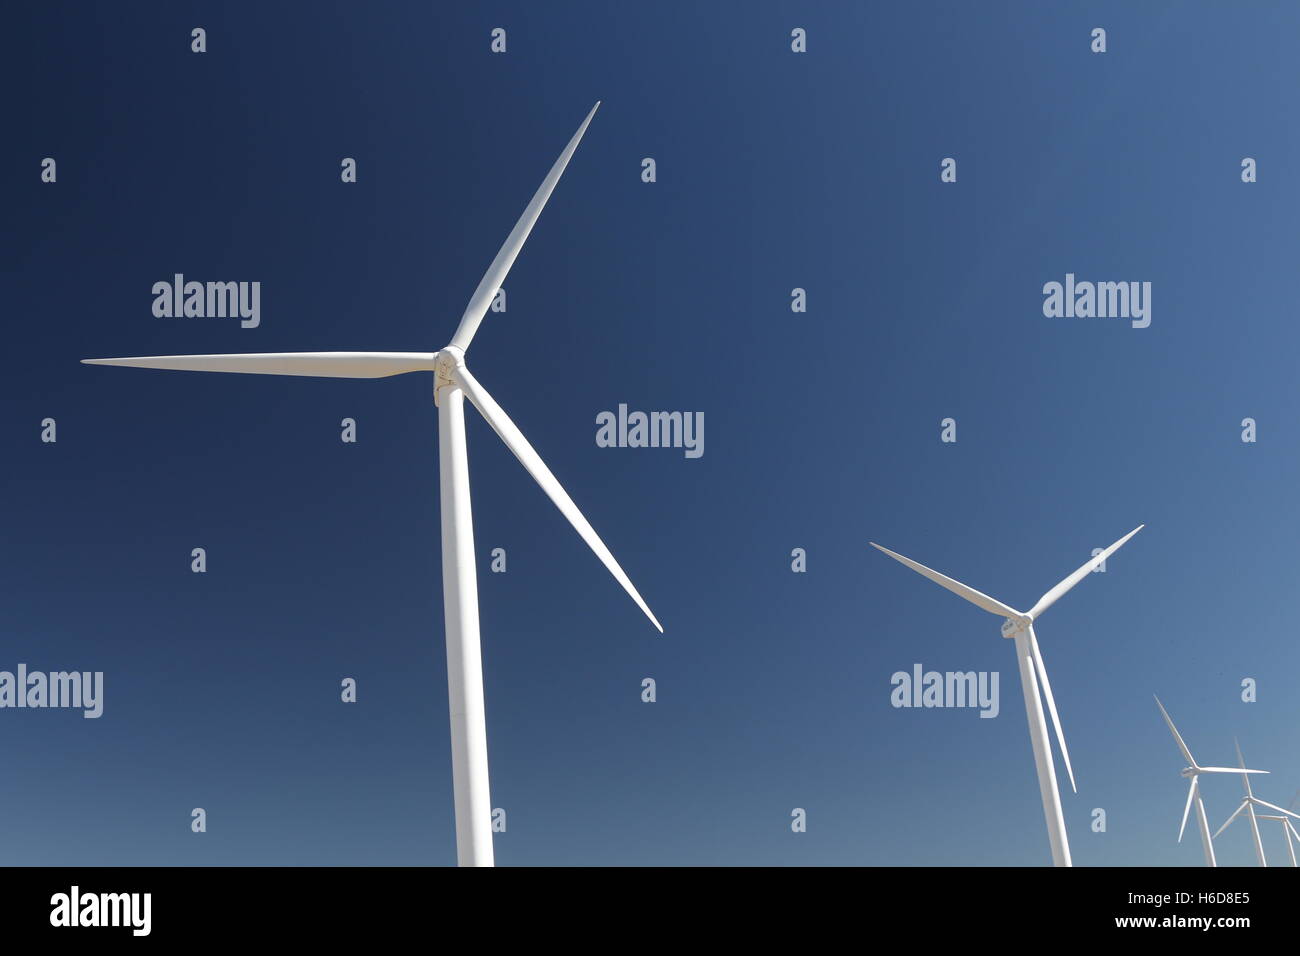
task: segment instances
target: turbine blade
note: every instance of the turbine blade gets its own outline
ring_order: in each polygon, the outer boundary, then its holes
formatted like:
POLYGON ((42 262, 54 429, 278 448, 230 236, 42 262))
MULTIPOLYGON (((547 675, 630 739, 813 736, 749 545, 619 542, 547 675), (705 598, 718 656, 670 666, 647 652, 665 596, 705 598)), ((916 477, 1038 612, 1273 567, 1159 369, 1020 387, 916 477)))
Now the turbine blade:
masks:
POLYGON ((1048 709, 1073 791, 1078 793, 1065 740, 1050 683, 1034 631, 1031 624, 1029 631, 1031 653, 1038 673, 1039 681, 1048 709))
POLYGON ((1178 843, 1182 840, 1192 804, 1197 790, 1197 778, 1193 775, 1189 789, 1178 837, 1178 843))
POLYGON ((619 583, 662 634, 663 628, 621 567, 543 461, 505 412, 465 368, 459 367, 455 373, 457 383, 506 445, 619 583))
POLYGON ((1287 810, 1256 797, 1252 797, 1254 802, 1285 815, 1283 818, 1288 817, 1296 819, 1300 819, 1300 815, 1287 810))
POLYGON ((1237 809, 1213 835, 1212 839, 1216 839, 1234 820, 1244 812, 1249 805, 1249 801, 1244 801, 1237 809))
MULTIPOLYGON (((1243 784, 1244 790, 1248 798, 1253 797, 1248 775, 1243 774, 1241 779, 1243 784)), ((1234 744, 1239 760, 1239 766, 1244 769, 1245 765, 1238 739, 1234 736, 1234 744)))
POLYGON ((872 546, 952 592, 981 608, 995 615, 1019 620, 1021 613, 970 587, 872 542, 872 546))
POLYGON ((1043 595, 1028 613, 1029 617, 1035 619, 1084 578, 1144 527, 1144 524, 1139 526, 1086 563, 1043 595))
POLYGON ((377 378, 418 371, 432 371, 438 353, 380 352, 298 352, 294 353, 255 353, 155 356, 94 359, 83 359, 82 364, 123 366, 154 369, 347 378, 377 378))
POLYGON ((1239 768, 1211 767, 1198 767, 1197 769, 1203 773, 1243 774, 1267 774, 1271 772, 1267 771, 1239 768))
POLYGON ((1184 757, 1192 767, 1196 767, 1196 763, 1187 746, 1170 717, 1157 696, 1153 695, 1160 710, 1180 750, 1184 757))
POLYGON ((485 273, 469 302, 450 344, 463 350, 467 349, 491 303, 576 149, 592 118, 601 104, 598 100, 554 164, 485 273))

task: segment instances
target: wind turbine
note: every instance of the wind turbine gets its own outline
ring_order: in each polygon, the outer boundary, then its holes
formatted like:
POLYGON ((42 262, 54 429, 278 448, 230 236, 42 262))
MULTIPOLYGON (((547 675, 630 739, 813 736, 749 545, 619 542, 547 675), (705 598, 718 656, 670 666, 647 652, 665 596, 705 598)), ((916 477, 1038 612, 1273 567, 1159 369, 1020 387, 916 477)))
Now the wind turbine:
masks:
POLYGON ((1181 771, 1181 776, 1191 779, 1188 794, 1177 841, 1181 842, 1185 829, 1190 809, 1194 802, 1197 808, 1198 821, 1207 867, 1218 867, 1199 783, 1200 774, 1269 773, 1265 771, 1215 767, 1202 767, 1197 764, 1185 742, 1157 696, 1155 700, 1188 766, 1181 771))
MULTIPOLYGON (((1281 814, 1284 821, 1290 816, 1300 820, 1300 816, 1257 797, 1253 793, 1248 774, 1256 771, 1248 771, 1244 769, 1244 762, 1238 740, 1234 739, 1241 769, 1231 771, 1242 775, 1245 797, 1242 803, 1237 809, 1225 822, 1214 835, 1215 839, 1245 811, 1250 819, 1258 863, 1262 867, 1268 867, 1262 843, 1255 806, 1271 809, 1281 814)), ((1288 834, 1288 846, 1290 838, 1288 834)))
POLYGON ((1045 611, 1145 526, 1141 525, 1094 557, 1043 595, 1029 612, 1021 612, 959 582, 872 542, 872 546, 984 610, 1006 619, 1001 628, 1003 638, 1014 639, 1029 729, 1054 866, 1072 866, 1070 853, 1039 689, 1046 701, 1072 788, 1077 791, 1062 729, 1045 667, 1032 624, 1045 611))
MULTIPOLYGON (((1266 820, 1279 821, 1282 825, 1293 867, 1298 866, 1294 843, 1300 843, 1300 831, 1296 830, 1295 826, 1291 821, 1290 815, 1271 815, 1259 814, 1257 818, 1266 820)), ((1287 813, 1290 814, 1300 802, 1300 791, 1297 791, 1297 797, 1293 800, 1287 813)))
POLYGON ((1300 837, 1291 821, 1290 817, 1281 815, 1258 814, 1257 819, 1262 820, 1279 821, 1282 825, 1293 867, 1297 866, 1297 859, 1293 839, 1300 842, 1300 837))
MULTIPOLYGON (((1293 867, 1299 866, 1293 841, 1300 843, 1300 831, 1297 831, 1289 816, 1271 815, 1260 814, 1258 818, 1279 821, 1283 824, 1289 853, 1291 857, 1293 867)), ((1294 811, 1300 800, 1300 791, 1297 791, 1297 797, 1293 799, 1288 812, 1294 811)))
POLYGON ((309 352, 160 356, 82 360, 87 364, 118 365, 144 368, 346 378, 377 378, 412 372, 433 372, 434 401, 438 408, 441 527, 444 606, 458 864, 490 867, 493 863, 487 752, 476 577, 463 400, 468 398, 627 593, 662 634, 663 629, 621 567, 525 437, 465 366, 465 351, 598 108, 598 101, 557 159, 479 283, 449 344, 438 352, 309 352))

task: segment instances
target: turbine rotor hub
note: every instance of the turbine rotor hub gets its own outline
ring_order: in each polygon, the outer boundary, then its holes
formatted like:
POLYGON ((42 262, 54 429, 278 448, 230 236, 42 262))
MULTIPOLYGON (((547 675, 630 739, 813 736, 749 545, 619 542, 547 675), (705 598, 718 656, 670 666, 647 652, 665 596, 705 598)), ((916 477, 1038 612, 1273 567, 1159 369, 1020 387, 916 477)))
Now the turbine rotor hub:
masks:
POLYGON ((447 345, 437 353, 436 368, 440 370, 446 368, 454 370, 465 366, 465 357, 462 349, 453 345, 447 345))
POLYGON ((1006 618, 1001 627, 1002 636, 1007 639, 1014 639, 1021 631, 1026 630, 1030 620, 1026 618, 1006 618))
POLYGON ((441 389, 455 385, 454 373, 458 369, 465 367, 464 354, 463 350, 456 346, 448 345, 438 352, 434 370, 435 375, 434 392, 435 405, 439 404, 438 397, 441 389))

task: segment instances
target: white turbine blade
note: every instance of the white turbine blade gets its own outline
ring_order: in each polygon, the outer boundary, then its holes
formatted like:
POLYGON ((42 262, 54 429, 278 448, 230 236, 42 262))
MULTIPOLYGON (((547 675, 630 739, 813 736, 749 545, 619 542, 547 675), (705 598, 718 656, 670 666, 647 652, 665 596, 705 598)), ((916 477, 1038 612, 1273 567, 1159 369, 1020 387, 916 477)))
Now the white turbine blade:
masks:
MULTIPOLYGON (((1234 744, 1239 760, 1239 766, 1244 769, 1245 765, 1244 758, 1239 743, 1238 739, 1234 736, 1234 744)), ((1241 779, 1243 784, 1244 790, 1248 798, 1253 797, 1248 775, 1243 774, 1241 779)))
POLYGON ((1239 768, 1209 767, 1198 767, 1197 769, 1203 773, 1242 774, 1267 774, 1271 772, 1267 771, 1239 768))
POLYGON ((1287 816, 1295 819, 1300 819, 1300 815, 1287 810, 1256 797, 1252 797, 1253 801, 1260 805, 1279 812, 1286 817, 1278 817, 1274 819, 1285 819, 1287 816))
POLYGON ((1029 617, 1035 619, 1084 578, 1144 527, 1144 524, 1139 526, 1086 563, 1043 595, 1028 613, 1029 617))
POLYGON ((661 633, 663 628, 621 567, 543 461, 505 412, 467 370, 462 367, 455 371, 457 383, 511 451, 557 507, 605 566, 661 633))
POLYGON ((601 104, 598 100, 571 139, 536 192, 484 275, 469 302, 450 344, 459 347, 462 351, 467 350, 476 331, 539 216, 576 149, 592 118, 601 104))
POLYGON ((1224 820, 1222 825, 1218 830, 1214 831, 1214 835, 1209 839, 1217 840, 1220 833, 1228 829, 1234 819, 1238 818, 1244 813, 1247 806, 1251 805, 1251 801, 1247 800, 1243 800, 1241 805, 1232 813, 1232 816, 1224 820))
POLYGON ((1188 795, 1182 820, 1179 831, 1178 842, 1182 840, 1192 804, 1198 788, 1197 782, 1197 778, 1193 775, 1189 788, 1188 795))
POLYGON ((379 378, 410 372, 433 370, 437 353, 380 352, 300 352, 296 353, 256 353, 156 356, 96 359, 84 359, 82 364, 123 366, 154 369, 348 378, 379 378))
POLYGON ((1249 807, 1249 801, 1244 801, 1237 809, 1213 835, 1212 839, 1216 839, 1229 825, 1249 807))
POLYGON ((1284 820, 1285 825, 1289 830, 1288 839, 1294 837, 1298 843, 1300 841, 1300 831, 1297 831, 1295 825, 1289 820, 1284 820))
POLYGON ((870 541, 872 546, 952 592, 987 611, 995 615, 1018 620, 1021 616, 1020 612, 970 587, 870 541))
POLYGON ((1180 750, 1184 757, 1192 767, 1196 767, 1196 763, 1183 739, 1157 696, 1153 695, 1162 714, 1180 750))
POLYGON ((1033 628, 1030 625, 1029 632, 1031 653, 1038 673, 1039 681, 1051 718, 1064 763, 1074 792, 1078 793, 1065 740, 1050 683, 1033 628))

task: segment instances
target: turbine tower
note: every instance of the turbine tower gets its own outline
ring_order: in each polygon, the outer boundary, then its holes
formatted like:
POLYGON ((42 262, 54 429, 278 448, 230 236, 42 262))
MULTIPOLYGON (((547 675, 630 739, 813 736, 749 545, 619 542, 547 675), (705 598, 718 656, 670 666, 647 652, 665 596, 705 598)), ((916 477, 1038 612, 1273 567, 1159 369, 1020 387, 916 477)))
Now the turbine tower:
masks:
POLYGON ((492 866, 493 856, 477 589, 463 403, 467 397, 608 570, 660 632, 664 630, 619 564, 537 453, 498 404, 466 368, 465 351, 596 112, 598 101, 557 159, 482 278, 468 304, 451 341, 439 352, 314 352, 160 356, 82 360, 87 364, 114 365, 159 369, 352 378, 377 378, 412 372, 433 372, 433 398, 438 410, 441 533, 445 626, 458 864, 465 866, 492 866))
MULTIPOLYGON (((1271 815, 1262 815, 1258 818, 1282 822, 1289 854, 1294 868, 1298 866, 1294 842, 1300 844, 1300 831, 1297 831, 1289 816, 1271 815)), ((1295 810, 1300 801, 1300 790, 1288 808, 1288 814, 1295 810)))
POLYGON ((1206 774, 1240 773, 1244 774, 1259 773, 1268 773, 1268 771, 1251 770, 1217 767, 1202 767, 1197 764, 1184 740, 1157 696, 1154 698, 1188 766, 1181 771, 1181 776, 1190 779, 1188 794, 1177 841, 1181 842, 1191 806, 1195 803, 1207 867, 1218 867, 1213 847, 1213 838, 1210 833, 1199 782, 1199 775, 1206 774))
POLYGON ((1071 858, 1040 694, 1045 698, 1072 787, 1077 792, 1064 737, 1047 673, 1032 625, 1038 617, 1145 526, 1141 525, 1082 566, 1043 595, 1029 612, 1021 612, 959 582, 872 542, 872 546, 961 597, 992 614, 1005 618, 1001 631, 1003 638, 1014 639, 1031 741, 1054 866, 1072 866, 1071 858))
MULTIPOLYGON (((1300 820, 1300 816, 1257 797, 1253 793, 1248 774, 1255 771, 1244 770, 1244 762, 1238 740, 1234 739, 1241 769, 1234 771, 1241 774, 1245 793, 1245 797, 1242 803, 1237 809, 1225 822, 1214 835, 1216 838, 1245 811, 1251 823, 1253 837, 1258 864, 1262 867, 1268 866, 1262 843, 1255 806, 1273 810, 1282 815, 1280 818, 1286 822, 1289 816, 1300 820)), ((1288 847, 1290 839, 1288 834, 1288 847)))

